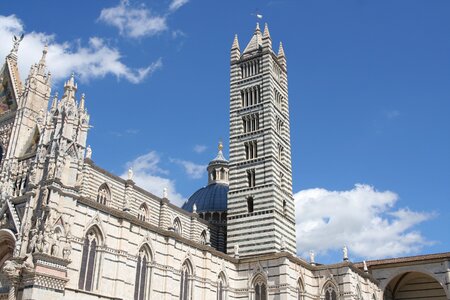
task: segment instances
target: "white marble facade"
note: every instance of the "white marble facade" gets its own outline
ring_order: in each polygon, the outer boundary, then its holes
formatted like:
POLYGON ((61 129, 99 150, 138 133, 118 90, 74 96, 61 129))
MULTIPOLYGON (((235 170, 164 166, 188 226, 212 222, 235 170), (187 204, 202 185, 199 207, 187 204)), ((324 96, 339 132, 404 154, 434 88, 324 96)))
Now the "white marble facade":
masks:
MULTIPOLYGON (((172 204, 161 186, 162 198, 152 194, 134 185, 132 170, 126 180, 106 171, 95 164, 95 153, 86 144, 89 121, 85 96, 77 93, 78 87, 73 76, 64 85, 64 95, 50 99, 51 77, 46 68, 46 48, 41 59, 31 70, 26 83, 21 83, 17 68, 19 38, 6 58, 0 76, 1 89, 0 98, 0 198, 0 299, 143 299, 218 300, 233 299, 272 300, 327 299, 382 299, 384 290, 390 283, 382 279, 401 274, 395 261, 368 262, 369 268, 346 260, 332 265, 322 265, 295 257, 295 233, 293 227, 293 207, 291 182, 289 128, 286 64, 283 47, 276 56, 268 40, 270 36, 266 27, 262 68, 268 67, 274 59, 283 85, 278 94, 270 92, 271 86, 260 86, 261 90, 252 89, 254 97, 267 97, 268 105, 261 108, 260 117, 273 120, 275 125, 268 140, 273 142, 264 146, 272 149, 274 157, 280 154, 275 145, 283 145, 285 168, 276 161, 269 161, 271 180, 280 182, 280 170, 285 170, 284 183, 272 188, 266 186, 261 194, 266 201, 278 201, 273 206, 274 213, 268 213, 277 232, 266 244, 272 248, 261 251, 240 245, 248 240, 258 241, 259 237, 250 231, 227 239, 232 241, 223 253, 215 249, 213 239, 218 239, 219 226, 206 220, 194 209, 188 212, 172 204), (285 101, 281 109, 275 107, 278 101, 285 101), (282 207, 282 194, 286 195, 287 203, 282 207), (279 119, 276 115, 277 109, 281 112, 279 119)), ((448 300, 449 268, 449 255, 442 255, 429 261, 417 258, 441 275, 437 280, 441 285, 448 300)), ((230 179, 246 177, 236 167, 243 154, 236 149, 243 140, 233 132, 238 128, 231 125, 231 150, 230 179)), ((261 68, 253 64, 254 58, 241 55, 237 39, 233 42, 232 59, 245 63, 245 68, 234 68, 250 76, 258 76, 261 68)), ((230 190, 240 190, 231 197, 233 210, 228 220, 240 214, 238 193, 249 194, 240 187, 230 186, 230 190)), ((263 38, 260 32, 255 32, 247 49, 259 51, 263 38)), ((235 96, 248 87, 241 81, 236 87, 232 77, 231 100, 233 110, 235 96)), ((244 215, 257 225, 262 214, 244 215)), ((220 184, 228 184, 228 168, 225 179, 220 184)), ((412 261, 403 266, 406 273, 412 261)), ((257 81, 245 81, 253 86, 257 81)), ((254 213, 259 209, 255 202, 254 213)))

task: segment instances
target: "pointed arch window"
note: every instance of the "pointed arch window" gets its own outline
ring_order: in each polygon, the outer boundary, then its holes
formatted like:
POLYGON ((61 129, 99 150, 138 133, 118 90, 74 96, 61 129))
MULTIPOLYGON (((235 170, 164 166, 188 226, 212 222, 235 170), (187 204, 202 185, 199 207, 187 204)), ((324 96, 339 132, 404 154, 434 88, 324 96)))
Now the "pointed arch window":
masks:
POLYGON ((257 279, 259 280, 255 280, 255 282, 253 286, 254 288, 255 296, 255 300, 267 300, 267 286, 265 281, 261 278, 257 279))
POLYGON ((190 262, 186 260, 182 266, 180 282, 180 300, 192 300, 192 266, 190 262))
POLYGON ((173 226, 174 232, 180 235, 182 235, 182 227, 180 219, 177 217, 176 217, 173 222, 173 226))
POLYGON ((335 289, 333 285, 329 284, 325 289, 325 300, 337 300, 337 294, 335 289))
POLYGON ((300 300, 304 300, 304 287, 303 283, 301 279, 299 279, 297 283, 297 299, 300 300))
POLYGON ((111 192, 107 184, 105 183, 101 185, 98 191, 97 198, 97 202, 101 204, 106 205, 110 202, 111 198, 111 192))
POLYGON ((146 204, 144 203, 140 206, 138 214, 138 219, 145 222, 146 220, 147 222, 149 218, 148 213, 148 208, 146 204))
POLYGON ((202 245, 206 245, 207 243, 207 234, 205 230, 203 230, 203 232, 201 234, 200 238, 200 242, 202 245))
POLYGON ((82 255, 82 260, 80 270, 80 274, 78 286, 81 290, 91 291, 97 288, 97 284, 94 283, 98 280, 100 267, 99 266, 101 261, 100 256, 98 253, 98 249, 102 242, 102 237, 98 228, 93 226, 87 233, 84 240, 82 255))
POLYGON ((219 275, 218 279, 217 292, 217 300, 226 300, 227 281, 225 275, 222 271, 219 275))
POLYGON ((139 251, 137 259, 136 273, 135 278, 135 283, 134 300, 143 300, 150 299, 150 282, 151 270, 150 266, 151 258, 150 250, 145 245, 139 251))

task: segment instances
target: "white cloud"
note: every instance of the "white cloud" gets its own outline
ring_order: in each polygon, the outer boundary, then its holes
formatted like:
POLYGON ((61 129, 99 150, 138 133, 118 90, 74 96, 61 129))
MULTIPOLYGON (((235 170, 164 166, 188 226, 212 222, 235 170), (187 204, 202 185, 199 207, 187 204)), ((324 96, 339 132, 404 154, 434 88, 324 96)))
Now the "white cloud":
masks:
MULTIPOLYGON (((163 169, 159 166, 160 162, 160 157, 157 152, 153 151, 138 157, 127 163, 127 168, 132 168, 134 174, 133 181, 135 181, 138 186, 158 196, 162 196, 164 187, 168 189, 168 197, 171 202, 176 205, 181 206, 186 200, 181 194, 176 191, 175 181, 163 176, 169 174, 168 170, 163 169)), ((123 178, 127 178, 128 174, 127 170, 120 176, 123 178)))
POLYGON ((175 11, 177 10, 187 3, 188 3, 189 0, 172 0, 171 5, 170 3, 169 10, 171 11, 175 11))
POLYGON ((304 190, 295 194, 296 213, 297 246, 299 254, 306 256, 307 251, 312 250, 323 254, 341 249, 343 245, 347 245, 350 250, 350 254, 359 258, 372 258, 390 257, 417 253, 423 246, 431 244, 419 231, 414 230, 415 226, 433 217, 433 213, 417 212, 412 211, 407 208, 394 208, 399 196, 391 191, 377 191, 372 186, 357 184, 351 191, 330 191, 320 188, 304 190))
POLYGON ((193 149, 194 151, 195 152, 199 154, 204 152, 207 148, 207 146, 203 145, 195 145, 193 149))
POLYGON ((205 173, 206 167, 206 165, 202 165, 196 164, 192 162, 178 159, 171 159, 170 161, 177 164, 182 166, 189 177, 193 179, 198 179, 202 177, 205 173))
POLYGON ((132 38, 138 38, 155 35, 167 29, 166 18, 165 16, 161 16, 153 15, 149 9, 143 6, 139 8, 134 8, 130 6, 129 1, 123 0, 117 6, 103 9, 100 14, 99 20, 109 25, 116 27, 119 31, 120 35, 132 38))
MULTIPOLYGON (((67 42, 57 43, 55 35, 39 32, 32 31, 25 34, 25 38, 20 45, 18 53, 19 61, 19 71, 23 80, 28 74, 30 66, 38 62, 41 56, 45 43, 49 44, 47 59, 48 68, 51 72, 54 81, 65 79, 74 71, 81 81, 87 81, 93 78, 101 78, 110 74, 120 78, 124 78, 133 83, 139 83, 156 70, 162 67, 162 61, 159 59, 146 67, 134 69, 127 66, 121 60, 121 55, 118 49, 110 46, 101 38, 97 37, 91 37, 87 45, 82 45, 80 40, 72 42, 67 42)), ((24 26, 22 21, 15 15, 5 16, 0 16, 0 56, 5 57, 10 51, 12 47, 12 40, 13 35, 18 35, 24 32, 24 26)))

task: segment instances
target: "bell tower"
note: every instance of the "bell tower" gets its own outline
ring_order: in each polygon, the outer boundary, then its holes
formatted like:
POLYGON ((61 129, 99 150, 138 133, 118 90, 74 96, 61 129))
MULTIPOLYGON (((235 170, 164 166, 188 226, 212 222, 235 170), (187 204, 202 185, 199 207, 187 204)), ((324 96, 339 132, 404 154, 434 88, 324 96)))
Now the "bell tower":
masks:
POLYGON ((296 250, 295 227, 295 209, 292 191, 292 177, 287 76, 287 64, 283 48, 280 42, 278 54, 272 51, 272 42, 267 23, 262 34, 258 23, 254 33, 245 49, 241 52, 237 36, 234 39, 231 51, 230 92, 230 156, 229 167, 230 171, 228 201, 227 253, 243 256, 272 253, 286 251, 295 254, 296 250))

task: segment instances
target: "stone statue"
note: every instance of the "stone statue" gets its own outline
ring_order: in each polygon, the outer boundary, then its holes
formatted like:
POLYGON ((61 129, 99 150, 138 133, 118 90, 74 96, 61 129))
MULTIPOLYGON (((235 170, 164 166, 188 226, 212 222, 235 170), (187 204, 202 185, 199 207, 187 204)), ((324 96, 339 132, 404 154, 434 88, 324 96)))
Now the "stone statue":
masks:
POLYGON ((37 237, 36 241, 35 248, 34 252, 43 252, 43 241, 44 237, 42 233, 43 232, 40 232, 37 237))
POLYGON ((21 41, 23 40, 24 36, 24 34, 23 34, 19 37, 18 37, 14 35, 13 40, 13 47, 11 51, 11 53, 17 53, 18 51, 19 46, 21 41))
POLYGON ((348 251, 347 246, 344 246, 342 250, 343 252, 343 259, 344 261, 348 261, 348 251))
POLYGON ((240 245, 236 244, 234 246, 234 256, 235 258, 239 258, 239 246, 240 245))
POLYGON ((130 180, 134 180, 133 179, 134 174, 132 168, 129 168, 128 171, 128 178, 126 179, 130 180))
POLYGON ((86 158, 91 159, 92 157, 92 150, 89 144, 88 147, 86 149, 86 158))
POLYGON ((310 261, 311 265, 315 265, 315 254, 313 250, 310 250, 309 254, 310 258, 310 261))
POLYGON ((22 264, 20 264, 17 262, 13 260, 7 260, 4 264, 2 271, 8 277, 17 277, 21 274, 20 273, 22 267, 22 264))
POLYGON ((367 274, 368 270, 368 267, 366 262, 364 259, 363 264, 363 268, 364 272, 366 272, 367 274))
POLYGON ((197 206, 194 202, 193 207, 193 213, 197 213, 197 206))
POLYGON ((165 188, 163 190, 163 198, 168 199, 168 190, 169 189, 165 188))
POLYGON ((72 248, 70 242, 67 242, 63 249, 63 258, 65 259, 69 259, 71 252, 72 248))
POLYGON ((211 238, 210 234, 210 230, 211 229, 207 228, 206 233, 206 245, 209 245, 207 246, 211 245, 210 238, 211 238))
POLYGON ((59 245, 60 241, 58 236, 55 231, 54 233, 53 231, 52 240, 51 253, 49 253, 53 256, 55 256, 59 257, 59 245))
POLYGON ((27 253, 31 253, 35 252, 36 245, 38 237, 36 229, 32 229, 30 233, 31 238, 30 238, 27 249, 27 253))

